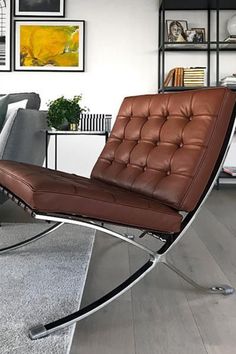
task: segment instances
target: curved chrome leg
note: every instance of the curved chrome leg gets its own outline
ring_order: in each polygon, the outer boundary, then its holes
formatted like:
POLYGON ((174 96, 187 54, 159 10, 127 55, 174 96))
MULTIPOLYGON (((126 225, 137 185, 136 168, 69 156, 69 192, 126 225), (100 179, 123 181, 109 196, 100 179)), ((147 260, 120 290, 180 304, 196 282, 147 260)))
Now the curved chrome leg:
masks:
POLYGON ((149 272, 153 269, 160 259, 162 257, 154 251, 136 242, 128 237, 91 222, 81 221, 83 220, 66 219, 62 217, 47 216, 36 214, 34 218, 38 219, 54 221, 62 221, 71 224, 79 225, 101 231, 109 235, 124 241, 135 246, 149 254, 150 258, 148 262, 146 263, 132 275, 121 284, 111 291, 96 301, 92 303, 84 308, 76 312, 58 320, 48 324, 44 325, 41 324, 37 326, 30 329, 29 335, 31 339, 38 339, 46 336, 58 330, 68 326, 94 313, 108 304, 114 300, 127 291, 138 282, 149 272))
POLYGON ((5 247, 0 249, 0 254, 2 254, 16 249, 22 247, 27 244, 31 243, 45 236, 54 231, 58 228, 64 224, 64 222, 57 222, 56 224, 47 229, 32 237, 26 240, 20 242, 11 246, 5 247))
POLYGON ((48 324, 44 325, 39 325, 30 329, 29 333, 30 339, 38 339, 47 336, 52 333, 60 329, 64 328, 77 322, 94 313, 108 304, 114 300, 127 291, 138 282, 149 272, 153 269, 158 262, 161 257, 157 255, 153 260, 153 257, 125 281, 114 289, 96 301, 92 303, 78 311, 65 317, 48 324))
POLYGON ((232 287, 228 285, 223 285, 208 287, 210 288, 204 287, 198 284, 186 275, 172 264, 164 257, 165 258, 161 259, 161 263, 162 263, 177 274, 187 282, 193 286, 201 291, 202 291, 214 294, 218 294, 229 295, 234 293, 235 289, 232 287))
POLYGON ((101 226, 93 222, 84 221, 79 219, 70 219, 62 217, 52 216, 47 215, 35 214, 34 217, 39 220, 49 221, 60 222, 82 226, 100 231, 114 237, 129 243, 141 249, 149 254, 155 258, 157 254, 157 252, 133 240, 131 236, 122 235, 103 226, 101 226))

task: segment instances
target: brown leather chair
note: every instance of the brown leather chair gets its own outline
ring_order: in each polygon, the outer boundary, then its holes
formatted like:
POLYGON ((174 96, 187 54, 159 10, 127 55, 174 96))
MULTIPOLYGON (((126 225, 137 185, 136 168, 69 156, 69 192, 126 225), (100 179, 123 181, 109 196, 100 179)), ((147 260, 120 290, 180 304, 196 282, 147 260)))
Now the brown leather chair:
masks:
POLYGON ((50 228, 26 241, 3 249, 2 253, 19 247, 49 233, 65 222, 89 227, 101 231, 135 245, 150 255, 150 259, 138 270, 118 287, 88 306, 66 317, 45 325, 38 326, 30 330, 30 336, 33 340, 47 335, 58 329, 71 324, 91 314, 107 304, 123 293, 136 283, 160 261, 193 285, 201 289, 213 293, 231 294, 234 290, 231 286, 215 286, 205 289, 193 281, 166 260, 166 254, 183 235, 193 220, 214 184, 226 153, 234 130, 236 94, 226 88, 214 88, 174 93, 137 96, 125 98, 122 104, 109 139, 93 169, 90 179, 62 172, 31 165, 10 161, 0 161, 0 183, 3 191, 21 206, 31 213, 34 218, 56 222, 50 228), (157 250, 152 250, 130 238, 103 227, 102 222, 138 228, 142 231, 140 236, 153 235, 163 241, 162 247, 157 250))

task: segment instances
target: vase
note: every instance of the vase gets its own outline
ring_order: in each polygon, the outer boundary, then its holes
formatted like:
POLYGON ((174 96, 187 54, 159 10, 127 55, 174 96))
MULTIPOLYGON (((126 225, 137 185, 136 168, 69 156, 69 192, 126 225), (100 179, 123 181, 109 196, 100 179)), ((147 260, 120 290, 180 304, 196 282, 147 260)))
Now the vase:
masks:
POLYGON ((79 129, 79 124, 77 123, 69 123, 69 130, 72 131, 78 131, 79 129))
POLYGON ((235 36, 236 34, 236 15, 233 16, 228 20, 227 25, 227 29, 229 33, 231 36, 235 36))

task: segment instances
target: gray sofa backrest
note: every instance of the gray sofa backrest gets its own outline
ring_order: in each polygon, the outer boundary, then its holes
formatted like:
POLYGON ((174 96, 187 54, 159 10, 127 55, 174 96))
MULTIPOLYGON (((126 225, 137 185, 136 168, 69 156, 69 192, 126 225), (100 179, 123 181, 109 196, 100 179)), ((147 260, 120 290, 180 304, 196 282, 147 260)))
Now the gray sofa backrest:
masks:
MULTIPOLYGON (((28 100, 26 107, 28 109, 32 109, 39 110, 41 102, 40 97, 37 93, 31 92, 29 92, 24 93, 14 93, 8 94, 8 103, 12 103, 20 101, 26 99, 28 100)), ((0 94, 0 97, 6 95, 4 94, 0 94)))

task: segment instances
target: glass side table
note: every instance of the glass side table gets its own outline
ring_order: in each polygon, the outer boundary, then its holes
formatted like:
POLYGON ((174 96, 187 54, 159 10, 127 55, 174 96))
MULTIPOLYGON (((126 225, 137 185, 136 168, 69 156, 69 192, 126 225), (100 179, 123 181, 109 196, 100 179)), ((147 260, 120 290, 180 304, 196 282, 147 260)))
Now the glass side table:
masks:
POLYGON ((109 135, 108 131, 68 131, 51 130, 47 130, 45 131, 46 137, 46 145, 45 162, 45 166, 47 169, 48 165, 48 145, 50 136, 54 136, 55 142, 54 155, 55 160, 54 169, 57 170, 58 147, 58 136, 75 135, 101 136, 105 136, 105 140, 107 143, 108 135, 109 135))

